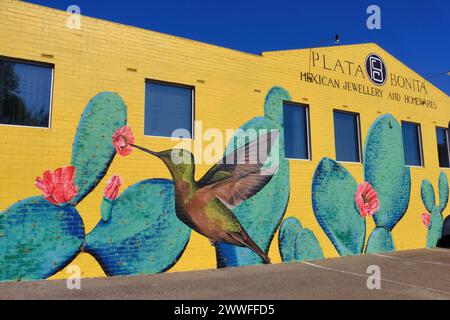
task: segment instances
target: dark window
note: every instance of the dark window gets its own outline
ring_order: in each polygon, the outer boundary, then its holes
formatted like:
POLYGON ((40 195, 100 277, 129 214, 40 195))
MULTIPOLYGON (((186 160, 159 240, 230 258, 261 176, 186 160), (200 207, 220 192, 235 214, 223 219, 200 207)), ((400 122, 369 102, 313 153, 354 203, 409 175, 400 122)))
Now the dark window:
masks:
POLYGON ((284 124, 285 157, 293 159, 310 159, 309 144, 308 108, 309 106, 285 102, 283 106, 284 124))
POLYGON ((418 124, 406 122, 402 122, 402 129, 404 149, 404 153, 405 161, 406 165, 415 166, 423 166, 422 159, 421 140, 420 127, 418 124))
POLYGON ((356 162, 361 162, 359 118, 358 114, 346 112, 338 111, 334 111, 334 125, 335 141, 336 159, 337 161, 356 162))
POLYGON ((438 128, 440 127, 436 128, 437 142, 439 165, 441 167, 450 167, 449 155, 448 134, 448 130, 445 128, 438 128))
POLYGON ((42 127, 49 127, 52 85, 53 71, 53 67, 45 65, 20 62, 6 59, 0 59, 0 124, 42 127))
POLYGON ((192 138, 193 106, 193 87, 149 81, 146 83, 145 102, 145 122, 144 135, 171 137, 174 130, 179 129, 186 129, 192 138))

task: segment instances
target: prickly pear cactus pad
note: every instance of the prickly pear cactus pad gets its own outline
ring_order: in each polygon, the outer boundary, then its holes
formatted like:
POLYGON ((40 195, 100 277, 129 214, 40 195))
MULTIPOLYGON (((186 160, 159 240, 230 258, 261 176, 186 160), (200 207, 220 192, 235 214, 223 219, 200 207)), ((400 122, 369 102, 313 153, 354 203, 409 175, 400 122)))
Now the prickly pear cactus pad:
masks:
POLYGON ((355 206, 355 193, 357 189, 357 184, 351 175, 345 168, 335 161, 329 158, 323 158, 320 162, 313 176, 312 197, 313 210, 318 222, 331 241, 338 252, 341 256, 361 254, 364 246, 366 229, 365 219, 359 213, 355 206))
POLYGON ((283 262, 288 262, 323 259, 324 258, 322 250, 318 241, 312 231, 306 228, 303 228, 299 220, 293 217, 289 217, 282 222, 279 231, 279 244, 280 254, 283 262))
POLYGON ((373 217, 377 226, 382 226, 391 231, 406 212, 409 202, 411 183, 409 168, 405 166, 402 133, 401 125, 398 122, 390 113, 379 117, 369 129, 365 144, 364 171, 365 181, 369 182, 377 192, 380 204, 380 209, 373 217))
POLYGON ((421 186, 421 193, 422 201, 426 209, 430 212, 432 211, 436 204, 435 194, 434 189, 430 181, 428 180, 423 180, 421 186))
POLYGON ((79 189, 78 195, 71 201, 75 205, 78 203, 88 194, 94 189, 106 173, 116 153, 116 152, 111 142, 111 138, 116 129, 125 125, 127 121, 127 110, 124 102, 120 96, 114 93, 109 92, 105 92, 97 95, 89 102, 84 111, 80 120, 73 145, 72 159, 71 164, 76 167, 77 171, 75 182, 79 189))
POLYGON ((282 261, 286 263, 290 262, 295 261, 295 241, 298 234, 302 228, 302 226, 299 220, 293 217, 289 217, 284 220, 281 224, 279 229, 278 238, 279 248, 282 261))
POLYGON ((434 207, 432 211, 431 212, 431 216, 430 223, 427 235, 426 247, 429 248, 436 247, 437 243, 441 237, 442 236, 443 220, 442 214, 437 207, 434 207))
POLYGON ((98 225, 86 236, 84 250, 94 256, 100 264, 107 275, 111 276, 118 275, 149 274, 162 272, 173 266, 181 256, 190 238, 190 229, 186 226, 176 217, 175 208, 173 181, 164 179, 152 179, 139 182, 126 189, 114 202, 109 219, 99 221, 98 225))
POLYGON ((313 232, 307 228, 303 228, 297 235, 295 242, 295 261, 308 261, 324 259, 323 251, 320 245, 313 232))
MULTIPOLYGON (((265 117, 257 117, 244 124, 241 128, 244 132, 248 129, 253 129, 258 131, 262 129, 266 130, 279 129, 279 150, 279 167, 278 171, 267 185, 259 192, 232 210, 244 228, 250 236, 263 251, 267 253, 274 235, 279 225, 287 207, 290 192, 289 175, 289 163, 284 157, 283 103, 286 100, 291 100, 290 96, 287 91, 279 87, 274 87, 268 93, 265 100, 265 117)), ((260 264, 263 261, 253 252, 247 248, 243 248, 223 243, 216 243, 216 249, 217 267, 239 266, 260 264)), ((234 145, 234 137, 227 148, 226 153, 230 152, 235 148, 241 145, 234 145)), ((237 139, 241 144, 245 143, 244 139, 237 139)), ((242 130, 234 136, 242 136, 242 130)))
POLYGON ((394 243, 390 231, 383 227, 376 227, 372 232, 368 240, 366 247, 366 253, 373 253, 384 252, 395 251, 394 243))
POLYGON ((32 197, 23 200, 13 205, 0 214, 0 281, 35 280, 48 278, 69 264, 78 253, 83 242, 85 233, 83 223, 76 209, 72 206, 56 206, 40 197, 32 197))
POLYGON ((444 172, 440 172, 439 181, 438 185, 439 189, 439 202, 437 205, 434 189, 430 181, 426 180, 423 180, 421 186, 421 191, 422 201, 425 207, 430 214, 430 223, 428 227, 426 246, 428 248, 435 247, 437 243, 442 236, 443 224, 443 211, 447 207, 449 193, 448 180, 446 175, 444 172))
POLYGON ((447 206, 449 197, 449 191, 448 180, 446 175, 443 171, 440 173, 439 180, 439 209, 442 213, 443 212, 447 206))

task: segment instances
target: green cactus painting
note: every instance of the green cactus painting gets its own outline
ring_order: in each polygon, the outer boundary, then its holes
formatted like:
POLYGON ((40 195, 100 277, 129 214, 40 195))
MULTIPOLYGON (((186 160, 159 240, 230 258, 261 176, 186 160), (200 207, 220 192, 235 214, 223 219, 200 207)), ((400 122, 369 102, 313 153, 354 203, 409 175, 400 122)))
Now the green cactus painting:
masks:
POLYGON ((72 159, 71 164, 78 169, 75 182, 79 189, 77 196, 73 200, 74 206, 78 203, 94 189, 102 179, 106 173, 116 153, 115 149, 111 143, 111 138, 116 129, 125 125, 127 121, 127 109, 121 97, 115 93, 105 92, 97 95, 88 103, 81 117, 73 145, 72 159))
POLYGON ((282 222, 279 229, 279 238, 278 236, 280 254, 283 262, 287 263, 291 262, 295 262, 315 260, 323 259, 324 257, 321 246, 312 231, 306 228, 303 228, 299 220, 293 217, 289 217, 282 222))
POLYGON ((409 167, 405 165, 402 132, 401 125, 392 115, 387 114, 378 118, 369 129, 365 143, 364 174, 365 181, 369 182, 373 187, 377 191, 380 203, 380 209, 373 217, 376 225, 391 231, 403 216, 408 208, 411 184, 410 171, 409 167))
POLYGON ((394 242, 390 231, 382 226, 376 226, 370 235, 367 244, 365 251, 366 253, 370 253, 387 252, 395 250, 394 242))
POLYGON ((47 278, 66 266, 79 253, 84 237, 84 226, 80 216, 76 209, 72 205, 58 206, 53 204, 39 196, 25 199, 11 206, 0 214, 0 280, 5 281, 34 280, 47 278))
POLYGON ((364 148, 364 171, 365 183, 358 185, 349 172, 339 163, 329 158, 322 159, 314 173, 312 191, 313 210, 320 225, 329 238, 340 255, 356 255, 364 252, 371 253, 391 251, 396 249, 392 238, 391 231, 403 216, 408 208, 411 184, 409 167, 405 166, 401 126, 392 115, 387 114, 378 118, 369 129, 364 148), (367 244, 365 244, 366 230, 366 223, 364 218, 368 215, 373 216, 376 226, 369 237, 367 244), (371 203, 367 202, 368 196, 372 196, 371 203))
POLYGON ((359 213, 355 204, 355 194, 357 190, 357 183, 348 171, 341 165, 333 160, 328 158, 324 158, 320 162, 314 174, 312 190, 313 209, 318 222, 333 244, 338 252, 342 256, 359 254, 363 251, 366 231, 366 226, 364 218, 359 213))
POLYGON ((426 246, 427 248, 436 247, 437 244, 442 235, 443 223, 443 212, 448 204, 449 193, 448 180, 446 175, 443 171, 440 173, 438 186, 439 192, 439 203, 436 203, 436 196, 432 185, 429 180, 423 180, 421 186, 421 194, 423 203, 428 213, 422 215, 422 219, 428 230, 427 235, 426 246))
POLYGON ((175 264, 183 252, 190 238, 190 229, 177 219, 175 212, 175 206, 173 181, 162 179, 151 179, 139 182, 126 189, 119 197, 112 199, 105 198, 101 207, 102 217, 97 226, 87 235, 83 247, 84 251, 94 256, 100 264, 107 275, 111 276, 118 275, 147 274, 163 272, 175 264))

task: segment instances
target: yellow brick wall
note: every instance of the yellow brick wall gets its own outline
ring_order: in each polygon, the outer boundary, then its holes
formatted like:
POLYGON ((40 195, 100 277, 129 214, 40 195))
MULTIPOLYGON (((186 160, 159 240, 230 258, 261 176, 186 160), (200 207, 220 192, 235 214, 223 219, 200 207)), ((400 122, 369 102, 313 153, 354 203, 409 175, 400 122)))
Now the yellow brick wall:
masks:
MULTIPOLYGON (((0 0, 0 56, 52 63, 55 67, 51 129, 41 129, 7 126, 0 126, 0 134, 4 151, 0 156, 0 211, 17 201, 40 193, 33 185, 34 179, 45 170, 70 164, 73 137, 82 112, 87 102, 96 94, 103 91, 117 92, 126 102, 128 109, 128 123, 135 131, 136 143, 157 150, 168 149, 175 144, 169 139, 144 136, 144 79, 153 79, 195 86, 195 119, 203 121, 204 130, 211 128, 237 128, 253 117, 263 115, 264 95, 274 86, 281 86, 289 92, 293 101, 310 104, 312 161, 290 161, 291 179, 291 195, 285 216, 296 216, 315 233, 327 257, 337 257, 337 252, 315 219, 311 202, 311 186, 313 173, 322 157, 335 158, 332 110, 336 108, 360 113, 362 139, 363 143, 369 127, 380 114, 391 113, 398 119, 421 123, 425 168, 411 168, 412 185, 409 209, 392 233, 397 249, 409 249, 425 247, 426 231, 420 220, 420 214, 425 211, 420 195, 420 182, 427 178, 436 186, 439 173, 435 126, 446 127, 450 118, 449 97, 427 82, 428 98, 434 100, 439 108, 433 109, 364 95, 307 83, 300 80, 299 73, 308 71, 309 50, 280 51, 254 55, 82 16, 81 30, 71 30, 66 27, 67 13, 14 0, 0 0), (129 72, 126 68, 134 68, 138 72, 129 72), (42 55, 53 55, 51 59, 42 55)), ((125 181, 124 188, 146 178, 156 177, 171 178, 162 162, 136 152, 126 158, 116 157, 107 174, 119 173, 125 181)), ((383 57, 389 72, 419 79, 423 79, 374 43, 314 49, 319 54, 325 53, 329 59, 348 59, 363 64, 368 53, 374 52, 383 57)), ((193 232, 187 248, 181 259, 170 271, 216 268, 215 253, 207 239, 193 232)), ((99 203, 106 183, 106 178, 78 207, 88 233, 100 219, 99 203)), ((80 266, 85 277, 105 275, 93 257, 83 253, 73 262, 80 266)), ((316 66, 310 70, 339 79, 371 85, 369 81, 331 71, 327 72, 316 66)), ((344 164, 359 183, 363 181, 363 164, 344 164)), ((281 262, 276 235, 268 252, 273 262, 281 262)), ((199 164, 195 177, 199 179, 209 166, 199 164)), ((388 83, 383 87, 403 94, 412 92, 392 87, 388 83)), ((368 219, 367 236, 374 227, 372 220, 368 219)), ((53 278, 68 276, 62 271, 53 278)), ((449 169, 442 169, 449 175, 449 169)))

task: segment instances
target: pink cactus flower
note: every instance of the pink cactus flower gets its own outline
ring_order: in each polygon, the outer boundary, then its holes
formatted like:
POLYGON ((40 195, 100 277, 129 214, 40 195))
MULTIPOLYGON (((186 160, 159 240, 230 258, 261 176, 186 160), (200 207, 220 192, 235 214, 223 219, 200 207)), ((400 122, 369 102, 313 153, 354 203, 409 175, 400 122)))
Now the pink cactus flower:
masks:
POLYGON ((129 155, 132 151, 132 147, 133 146, 129 145, 134 143, 134 137, 130 127, 126 125, 116 130, 112 137, 112 143, 116 150, 118 154, 122 155, 120 156, 125 156, 129 155))
POLYGON ((115 175, 110 178, 104 191, 104 197, 108 199, 109 200, 115 200, 117 197, 119 193, 120 186, 122 185, 122 180, 119 175, 115 175))
POLYGON ((355 201, 359 210, 361 217, 371 216, 376 213, 379 209, 379 201, 375 190, 370 183, 364 182, 358 186, 355 196, 355 201))
POLYGON ((428 228, 429 228, 431 221, 431 215, 428 213, 424 213, 422 214, 421 215, 421 219, 424 225, 428 228))
POLYGON ((43 178, 37 177, 35 181, 35 186, 41 190, 45 199, 54 204, 58 205, 66 203, 72 200, 78 193, 78 189, 74 182, 76 168, 72 166, 68 166, 59 168, 54 171, 46 170, 43 174, 43 178))

